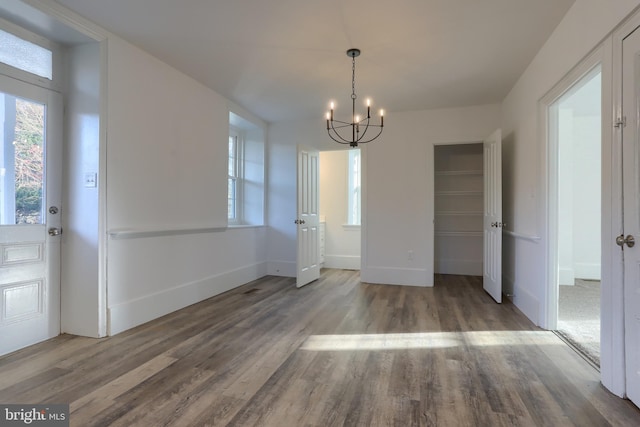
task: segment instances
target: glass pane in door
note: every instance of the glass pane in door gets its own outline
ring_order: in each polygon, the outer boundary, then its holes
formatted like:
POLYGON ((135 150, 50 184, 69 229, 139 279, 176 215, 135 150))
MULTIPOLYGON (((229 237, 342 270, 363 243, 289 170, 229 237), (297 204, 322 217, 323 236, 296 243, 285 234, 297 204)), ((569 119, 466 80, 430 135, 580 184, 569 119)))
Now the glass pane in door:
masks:
POLYGON ((24 99, 0 92, 0 116, 3 120, 0 124, 0 225, 33 224, 43 224, 43 219, 45 119, 45 108, 43 104, 24 99))

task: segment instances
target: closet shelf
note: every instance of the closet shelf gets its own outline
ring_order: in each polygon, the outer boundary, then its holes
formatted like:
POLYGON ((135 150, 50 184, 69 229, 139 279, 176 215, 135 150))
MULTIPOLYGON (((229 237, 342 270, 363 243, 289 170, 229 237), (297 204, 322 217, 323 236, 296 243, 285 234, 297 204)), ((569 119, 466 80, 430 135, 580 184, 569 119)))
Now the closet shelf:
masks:
POLYGON ((436 211, 435 214, 437 216, 483 216, 484 214, 483 212, 479 211, 436 211))
POLYGON ((435 194, 437 196, 480 196, 484 195, 482 191, 436 191, 435 194))
POLYGON ((481 170, 458 170, 456 171, 435 171, 435 175, 438 176, 452 176, 473 175, 483 175, 483 171, 481 170))
POLYGON ((481 231, 436 231, 434 236, 441 237, 483 237, 484 233, 481 231))

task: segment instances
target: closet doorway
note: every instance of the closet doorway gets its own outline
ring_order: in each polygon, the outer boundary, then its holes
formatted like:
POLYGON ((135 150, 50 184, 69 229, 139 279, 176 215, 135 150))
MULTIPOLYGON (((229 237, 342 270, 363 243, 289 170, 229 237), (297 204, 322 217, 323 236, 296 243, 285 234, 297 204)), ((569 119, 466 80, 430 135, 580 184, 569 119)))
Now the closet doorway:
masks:
POLYGON ((434 146, 434 253, 434 273, 439 274, 449 274, 475 276, 483 276, 483 217, 484 213, 483 168, 483 143, 472 143, 471 144, 439 145, 434 146))
POLYGON ((480 143, 474 143, 434 146, 434 274, 482 275, 483 289, 498 303, 502 303, 502 230, 506 226, 502 219, 502 190, 501 129, 497 129, 480 143))

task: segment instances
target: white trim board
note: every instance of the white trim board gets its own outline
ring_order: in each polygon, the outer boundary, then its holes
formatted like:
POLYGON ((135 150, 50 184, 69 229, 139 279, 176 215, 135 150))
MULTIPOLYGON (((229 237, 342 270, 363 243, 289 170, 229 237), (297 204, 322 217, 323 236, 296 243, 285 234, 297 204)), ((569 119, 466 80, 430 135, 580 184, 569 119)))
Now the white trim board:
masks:
POLYGON ((376 267, 368 266, 366 270, 361 271, 361 282, 391 285, 400 285, 424 287, 433 287, 433 276, 429 277, 428 270, 424 269, 406 269, 390 267, 376 267))
POLYGON ((354 270, 360 270, 361 264, 361 256, 333 255, 329 255, 325 254, 325 258, 324 267, 327 268, 339 269, 354 270))
POLYGON ((259 263, 235 270, 201 279, 193 282, 182 284, 166 290, 112 306, 108 308, 109 330, 109 335, 114 335, 186 307, 243 285, 266 275, 266 263, 259 263))

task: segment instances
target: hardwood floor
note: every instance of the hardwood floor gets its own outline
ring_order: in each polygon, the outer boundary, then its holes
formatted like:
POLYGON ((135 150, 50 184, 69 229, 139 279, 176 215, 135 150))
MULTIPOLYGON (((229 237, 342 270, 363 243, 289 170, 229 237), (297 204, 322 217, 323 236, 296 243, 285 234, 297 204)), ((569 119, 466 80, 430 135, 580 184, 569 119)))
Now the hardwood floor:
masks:
POLYGON ((640 425, 640 412, 635 406, 608 393, 599 383, 599 373, 552 333, 535 328, 511 303, 499 305, 483 292, 480 277, 438 276, 435 288, 400 287, 359 283, 358 271, 326 270, 319 281, 297 290, 292 279, 267 277, 116 336, 99 340, 65 335, 0 358, 0 403, 70 403, 72 426, 324 426, 623 426, 640 425))

